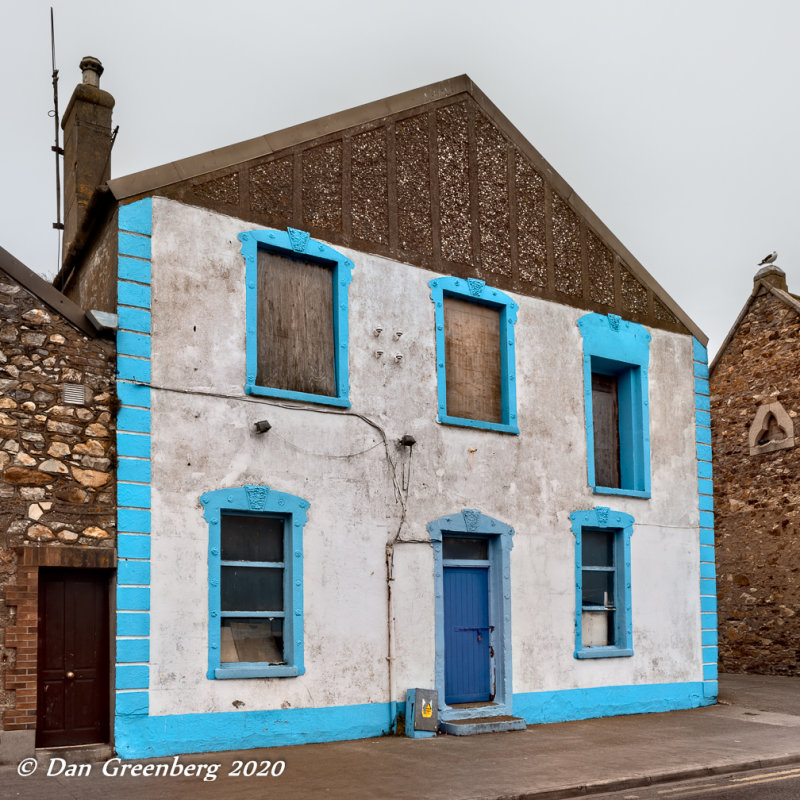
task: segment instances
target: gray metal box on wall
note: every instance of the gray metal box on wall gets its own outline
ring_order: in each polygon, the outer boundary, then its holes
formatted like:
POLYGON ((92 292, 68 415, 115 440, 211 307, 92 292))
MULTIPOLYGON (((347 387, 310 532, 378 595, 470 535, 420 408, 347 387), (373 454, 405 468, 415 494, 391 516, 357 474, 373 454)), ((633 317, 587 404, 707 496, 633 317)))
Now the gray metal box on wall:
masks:
POLYGON ((436 690, 418 689, 407 690, 406 715, 406 735, 412 738, 422 738, 436 735, 438 727, 438 694, 436 690))

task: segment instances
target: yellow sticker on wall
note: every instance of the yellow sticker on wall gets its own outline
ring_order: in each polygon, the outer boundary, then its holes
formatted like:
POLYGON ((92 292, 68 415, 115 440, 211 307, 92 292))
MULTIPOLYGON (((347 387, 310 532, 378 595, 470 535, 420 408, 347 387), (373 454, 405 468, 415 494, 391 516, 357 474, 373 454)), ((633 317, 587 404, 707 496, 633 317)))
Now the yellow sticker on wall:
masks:
POLYGON ((426 719, 432 717, 432 708, 430 703, 425 703, 422 709, 422 717, 426 719))

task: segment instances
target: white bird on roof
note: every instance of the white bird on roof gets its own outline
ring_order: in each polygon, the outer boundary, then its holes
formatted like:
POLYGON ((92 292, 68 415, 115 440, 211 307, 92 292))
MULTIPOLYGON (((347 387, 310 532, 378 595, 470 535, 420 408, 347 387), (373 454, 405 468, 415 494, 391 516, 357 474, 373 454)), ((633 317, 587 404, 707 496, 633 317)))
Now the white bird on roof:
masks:
POLYGON ((763 258, 761 262, 759 262, 758 266, 774 263, 777 258, 777 251, 773 251, 772 253, 763 258))

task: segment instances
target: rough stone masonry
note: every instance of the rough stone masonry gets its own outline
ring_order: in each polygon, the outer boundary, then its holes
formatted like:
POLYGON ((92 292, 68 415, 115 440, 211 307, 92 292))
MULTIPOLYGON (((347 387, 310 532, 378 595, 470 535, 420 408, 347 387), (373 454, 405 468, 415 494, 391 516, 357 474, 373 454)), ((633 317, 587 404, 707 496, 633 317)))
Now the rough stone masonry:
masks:
POLYGON ((719 654, 722 671, 783 675, 800 675, 800 451, 797 445, 751 456, 748 434, 760 405, 779 401, 793 421, 797 436, 800 407, 800 314, 792 305, 793 296, 781 297, 763 287, 741 320, 714 367, 711 380, 711 399, 715 489, 719 617, 719 654))
POLYGON ((7 632, 0 647, 0 709, 4 731, 30 729, 35 725, 36 693, 36 582, 37 564, 57 565, 69 549, 73 563, 76 549, 108 549, 112 560, 115 540, 114 346, 112 341, 89 337, 0 270, 0 505, 0 630, 7 632), (65 403, 65 385, 73 391, 65 403), (40 558, 45 549, 49 558, 40 558))

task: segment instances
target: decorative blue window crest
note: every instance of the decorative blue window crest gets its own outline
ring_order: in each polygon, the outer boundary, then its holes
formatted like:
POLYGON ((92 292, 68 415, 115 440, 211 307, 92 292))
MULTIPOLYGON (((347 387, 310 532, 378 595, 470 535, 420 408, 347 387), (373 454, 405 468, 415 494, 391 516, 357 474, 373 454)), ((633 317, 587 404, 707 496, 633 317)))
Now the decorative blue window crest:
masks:
POLYGON ((500 290, 487 286, 483 280, 473 278, 465 279, 448 276, 434 279, 429 282, 435 314, 436 350, 438 394, 438 421, 442 423, 519 434, 517 415, 514 325, 517 319, 518 304, 509 296, 500 290), (447 398, 445 356, 444 300, 446 296, 466 300, 498 310, 500 316, 501 414, 502 418, 500 423, 448 415, 447 398))
POLYGON ((253 230, 240 233, 238 237, 241 242, 241 253, 245 259, 246 297, 246 393, 344 407, 349 407, 349 364, 348 288, 352 278, 353 262, 328 245, 310 238, 309 233, 289 227, 284 231, 269 229, 253 230), (331 396, 269 387, 257 384, 258 279, 257 255, 259 249, 302 260, 305 255, 311 262, 324 264, 332 268, 334 344, 334 363, 336 394, 331 396))
POLYGON ((290 494, 276 491, 265 485, 246 485, 242 487, 226 488, 205 493, 199 498, 204 510, 203 515, 209 526, 209 652, 207 678, 214 679, 297 676, 304 674, 303 591, 303 529, 307 519, 308 501, 290 494), (224 615, 221 606, 221 539, 222 517, 225 512, 230 512, 277 517, 284 519, 283 616, 284 663, 237 662, 221 663, 221 628, 224 615))
POLYGON ((583 341, 584 395, 588 483, 596 494, 610 494, 649 498, 651 493, 648 376, 650 334, 643 326, 623 319, 617 315, 590 313, 581 317, 577 322, 583 341), (595 452, 592 392, 592 372, 617 377, 619 388, 619 421, 620 487, 599 486, 595 474, 595 452))
MULTIPOLYGON (((631 563, 630 540, 633 530, 634 519, 631 515, 613 510, 607 507, 596 507, 591 510, 574 511, 570 515, 575 542, 575 585, 576 589, 575 620, 575 659, 633 656, 631 585, 631 563), (614 643, 606 646, 590 646, 584 643, 583 631, 584 613, 592 613, 593 609, 584 602, 584 575, 593 570, 608 571, 613 573, 613 597, 609 598, 609 607, 614 609, 609 639, 614 643), (613 536, 611 566, 607 567, 592 567, 583 563, 583 535, 588 532, 606 532, 613 536)), ((610 613, 605 608, 598 613, 610 613)))

